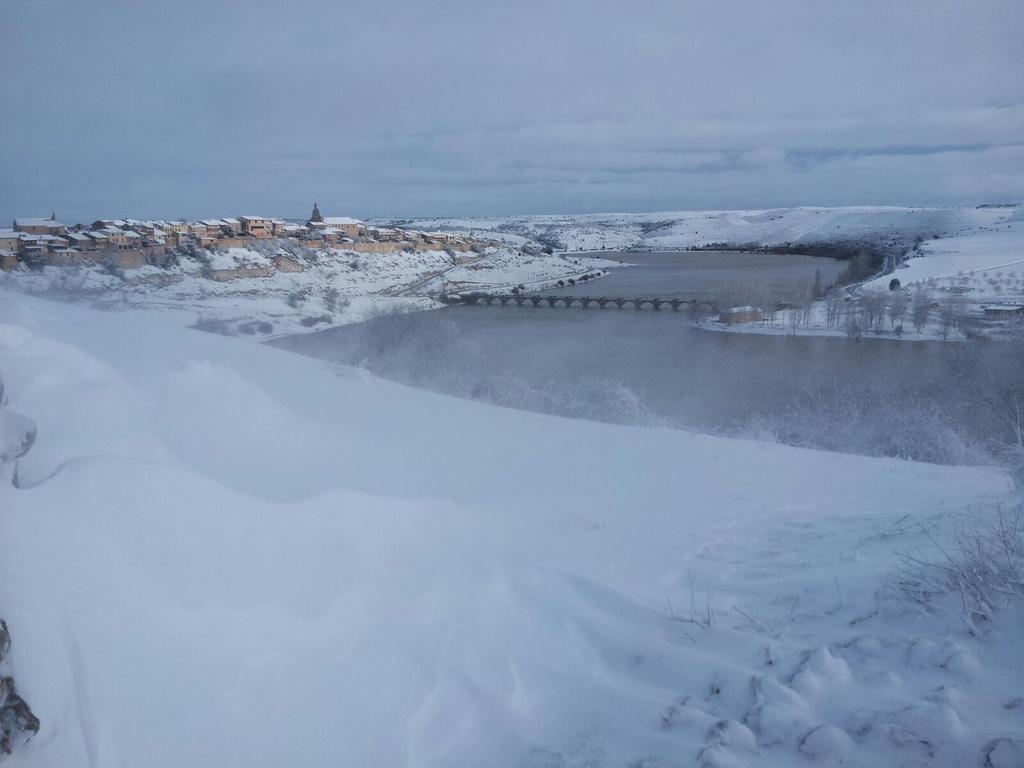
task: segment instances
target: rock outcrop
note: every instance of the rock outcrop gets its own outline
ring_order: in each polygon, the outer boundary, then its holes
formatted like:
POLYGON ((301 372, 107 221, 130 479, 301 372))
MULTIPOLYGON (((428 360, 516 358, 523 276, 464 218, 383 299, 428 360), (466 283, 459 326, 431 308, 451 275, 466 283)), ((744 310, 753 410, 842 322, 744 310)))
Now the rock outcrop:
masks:
MULTIPOLYGON (((32 712, 29 706, 17 693, 14 678, 3 673, 0 677, 0 753, 8 755, 32 738, 39 731, 40 721, 32 712)), ((11 643, 10 635, 6 622, 0 619, 0 674, 8 669, 6 661, 11 643)))

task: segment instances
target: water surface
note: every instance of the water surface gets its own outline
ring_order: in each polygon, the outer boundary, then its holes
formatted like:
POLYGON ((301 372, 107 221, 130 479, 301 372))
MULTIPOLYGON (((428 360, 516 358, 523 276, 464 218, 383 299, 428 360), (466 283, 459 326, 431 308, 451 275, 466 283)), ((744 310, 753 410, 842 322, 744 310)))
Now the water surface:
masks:
MULTIPOLYGON (((991 437, 994 428, 979 410, 976 389, 979 369, 998 371, 1007 350, 1002 344, 968 349, 962 344, 710 333, 693 327, 685 311, 512 306, 459 306, 437 311, 376 318, 366 323, 276 340, 275 345, 331 361, 364 366, 380 376, 423 388, 529 410, 622 423, 651 424, 775 438, 797 444, 864 453, 943 461, 980 461, 983 441, 991 437), (993 359, 979 363, 979 354, 993 359)), ((718 254, 626 254, 622 256, 637 264, 591 284, 564 289, 578 295, 671 297, 720 294, 755 276, 764 294, 781 296, 819 270, 831 278, 843 265, 827 259, 730 253, 717 263, 718 254)))

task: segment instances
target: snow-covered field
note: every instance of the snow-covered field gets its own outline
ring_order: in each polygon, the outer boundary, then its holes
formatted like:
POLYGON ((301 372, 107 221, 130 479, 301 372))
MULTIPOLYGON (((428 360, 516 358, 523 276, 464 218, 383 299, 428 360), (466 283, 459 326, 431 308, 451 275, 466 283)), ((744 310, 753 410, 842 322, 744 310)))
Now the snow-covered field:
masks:
POLYGON ((1018 208, 1010 218, 994 227, 945 239, 927 240, 921 244, 919 254, 909 259, 891 275, 881 277, 864 285, 864 289, 887 290, 891 279, 896 278, 906 288, 924 286, 934 291, 937 297, 956 295, 972 302, 1005 302, 1024 304, 1024 209, 1018 208))
POLYGON ((18 766, 562 766, 1019 766, 1024 732, 1024 610, 1014 601, 969 631, 958 596, 938 594, 921 603, 894 586, 900 551, 930 561, 963 514, 982 522, 1016 501, 1002 472, 847 456, 668 430, 613 426, 520 412, 418 391, 259 345, 183 329, 167 317, 106 313, 0 291, 0 364, 12 408, 37 420, 39 439, 21 465, 22 490, 0 486, 0 608, 14 638, 10 661, 20 691, 42 721, 41 733, 11 760, 18 766))
MULTIPOLYGON (((950 327, 950 320, 943 321, 944 312, 983 320, 986 305, 1024 306, 1024 207, 1013 208, 974 210, 978 217, 973 227, 938 238, 922 239, 893 272, 866 281, 851 291, 850 303, 835 316, 840 321, 829 323, 828 301, 817 301, 798 323, 794 318, 801 310, 773 312, 762 322, 725 326, 710 319, 700 324, 707 329, 733 332, 810 335, 848 335, 844 320, 850 311, 860 311, 861 303, 853 299, 874 294, 890 305, 885 311, 890 314, 894 303, 901 307, 897 318, 887 317, 878 329, 869 331, 872 336, 907 340, 964 339, 966 328, 950 327), (914 302, 933 304, 934 309, 921 325, 911 324, 914 302), (889 287, 894 279, 898 281, 902 300, 889 287)), ((992 336, 999 337, 1000 329, 996 328, 992 336)))
POLYGON ((1020 220, 1022 208, 963 208, 941 209, 861 206, 830 208, 808 207, 766 210, 660 212, 639 214, 594 214, 571 216, 532 216, 478 219, 471 218, 403 220, 403 224, 417 228, 469 232, 485 237, 540 239, 566 251, 618 250, 628 248, 690 248, 722 243, 774 245, 830 241, 865 241, 908 240, 952 236, 998 226, 1009 220, 1020 220))

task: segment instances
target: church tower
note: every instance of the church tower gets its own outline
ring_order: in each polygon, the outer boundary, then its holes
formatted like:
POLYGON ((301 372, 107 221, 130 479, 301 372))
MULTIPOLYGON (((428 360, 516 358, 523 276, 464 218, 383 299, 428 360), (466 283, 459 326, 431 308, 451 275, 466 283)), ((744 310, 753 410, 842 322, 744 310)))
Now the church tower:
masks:
POLYGON ((310 218, 306 224, 317 223, 323 223, 323 218, 317 204, 318 203, 314 203, 314 207, 310 218))

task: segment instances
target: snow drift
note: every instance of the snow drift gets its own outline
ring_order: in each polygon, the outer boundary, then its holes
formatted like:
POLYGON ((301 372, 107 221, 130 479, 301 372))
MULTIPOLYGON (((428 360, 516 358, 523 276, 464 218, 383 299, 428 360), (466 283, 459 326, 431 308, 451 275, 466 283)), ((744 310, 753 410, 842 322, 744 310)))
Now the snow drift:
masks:
POLYGON ((421 392, 265 347, 177 328, 159 319, 108 314, 0 293, 0 357, 11 405, 36 420, 39 438, 20 466, 22 489, 0 486, 0 607, 18 640, 17 683, 43 724, 38 736, 13 758, 24 766, 652 765, 788 765, 805 757, 826 763, 963 765, 995 749, 1012 756, 1020 733, 1019 621, 992 635, 968 637, 950 615, 922 613, 882 596, 882 573, 895 548, 924 540, 909 520, 940 522, 974 504, 1006 500, 1007 482, 995 470, 945 467, 841 455, 666 430, 606 425, 526 413, 421 392))

